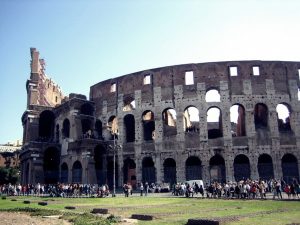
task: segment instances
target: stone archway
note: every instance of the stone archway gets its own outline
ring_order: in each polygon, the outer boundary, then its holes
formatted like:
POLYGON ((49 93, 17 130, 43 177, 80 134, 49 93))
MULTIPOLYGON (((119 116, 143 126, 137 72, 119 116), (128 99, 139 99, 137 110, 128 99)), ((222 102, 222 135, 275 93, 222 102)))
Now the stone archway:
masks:
POLYGON ((124 160, 123 172, 123 176, 124 182, 125 183, 131 184, 134 189, 136 186, 136 165, 133 159, 127 158, 128 159, 124 160))
POLYGON ((258 165, 257 165, 259 176, 260 179, 267 180, 274 178, 273 164, 271 156, 267 154, 263 154, 259 156, 258 161, 258 165))
POLYGON ((68 167, 67 163, 64 162, 61 166, 61 177, 60 182, 63 183, 68 183, 68 175, 69 177, 68 171, 68 167))
POLYGON ((72 169, 72 183, 82 183, 82 165, 80 161, 75 161, 77 162, 74 162, 72 169))
POLYGON ((169 183, 171 186, 177 182, 176 179, 176 163, 174 159, 172 158, 168 158, 164 161, 163 165, 164 169, 164 182, 169 183))
POLYGON ((216 181, 220 183, 222 183, 226 182, 226 171, 224 158, 220 155, 217 154, 211 158, 210 161, 210 180, 211 182, 216 181))
POLYGON ((44 180, 45 184, 54 184, 58 182, 59 180, 59 174, 60 156, 60 152, 57 148, 53 147, 49 147, 51 148, 47 148, 44 153, 43 164, 44 176, 44 180))
POLYGON ((246 179, 250 178, 251 172, 249 158, 246 156, 242 154, 235 156, 233 167, 234 165, 234 177, 237 182, 242 180, 246 180, 246 179))
POLYGON ((201 162, 199 158, 195 156, 192 156, 187 159, 185 165, 186 169, 185 173, 186 171, 185 177, 186 175, 186 180, 197 180, 202 179, 202 167, 201 162))
POLYGON ((107 163, 106 159, 107 157, 106 149, 101 145, 97 145, 94 150, 94 155, 95 167, 96 173, 97 183, 101 185, 106 183, 107 177, 107 163))
POLYGON ((299 171, 297 159, 293 154, 285 154, 282 158, 282 167, 283 179, 288 183, 292 183, 295 178, 298 182, 299 180, 299 171))
POLYGON ((150 157, 145 157, 142 162, 142 181, 144 182, 148 182, 149 184, 157 182, 156 181, 156 169, 154 165, 153 159, 150 157))

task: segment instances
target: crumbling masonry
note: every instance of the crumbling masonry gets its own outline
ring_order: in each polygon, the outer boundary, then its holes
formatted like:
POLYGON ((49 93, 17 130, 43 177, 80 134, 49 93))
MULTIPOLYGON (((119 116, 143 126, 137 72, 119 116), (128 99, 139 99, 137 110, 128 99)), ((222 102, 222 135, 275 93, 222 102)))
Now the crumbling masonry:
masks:
POLYGON ((63 96, 58 86, 45 75, 44 61, 39 58, 39 53, 32 47, 31 52, 31 75, 27 83, 27 108, 22 117, 24 132, 23 140, 24 146, 20 155, 22 176, 22 183, 45 183, 68 182, 108 184, 112 187, 113 179, 113 154, 115 149, 116 159, 116 172, 117 186, 130 182, 134 187, 138 182, 170 183, 181 182, 186 180, 203 179, 204 182, 238 180, 247 178, 258 179, 282 178, 289 182, 294 178, 299 179, 300 141, 300 105, 298 99, 300 62, 266 61, 242 61, 220 62, 179 65, 151 69, 122 76, 97 83, 90 88, 90 100, 79 94, 70 94, 68 98, 63 96), (281 108, 288 112, 284 118, 280 118, 281 108))

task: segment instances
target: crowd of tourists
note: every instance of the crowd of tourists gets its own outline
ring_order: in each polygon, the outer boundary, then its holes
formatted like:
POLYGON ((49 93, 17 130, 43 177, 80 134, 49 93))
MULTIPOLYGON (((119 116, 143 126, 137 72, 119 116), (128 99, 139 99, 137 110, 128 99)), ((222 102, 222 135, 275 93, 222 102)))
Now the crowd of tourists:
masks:
POLYGON ((250 199, 257 199, 255 198, 266 199, 267 197, 267 193, 274 199, 283 199, 283 193, 285 193, 288 199, 293 199, 300 198, 300 186, 295 178, 292 182, 288 183, 282 180, 270 179, 272 180, 266 181, 261 180, 257 181, 248 179, 246 180, 242 180, 238 182, 231 182, 223 183, 215 182, 208 184, 204 187, 195 182, 193 184, 185 183, 178 183, 174 185, 172 193, 177 196, 181 196, 192 197, 199 194, 200 196, 210 198, 227 198, 250 199))
MULTIPOLYGON (((261 180, 257 181, 248 179, 246 180, 242 180, 238 182, 229 182, 225 183, 213 182, 210 184, 200 185, 196 182, 192 183, 178 183, 173 185, 172 190, 172 195, 179 196, 192 197, 197 195, 204 198, 222 198, 253 199, 266 199, 268 193, 268 198, 279 199, 287 198, 290 199, 300 199, 300 186, 296 179, 289 183, 287 183, 282 180, 270 179, 272 180, 266 181, 261 180)), ((109 196, 110 192, 109 186, 106 184, 102 185, 92 184, 66 184, 60 183, 53 185, 45 185, 38 183, 35 185, 30 184, 26 185, 17 184, 15 185, 10 184, 0 185, 0 195, 19 196, 39 196, 62 197, 105 197, 109 196)), ((133 194, 133 192, 137 193, 141 196, 146 196, 150 193, 155 192, 160 192, 162 186, 145 182, 137 184, 134 189, 130 184, 123 184, 123 192, 126 198, 133 194)))
POLYGON ((80 197, 84 196, 91 197, 89 196, 102 197, 107 197, 110 193, 109 188, 107 184, 103 185, 81 184, 76 183, 72 184, 66 184, 60 183, 53 185, 45 185, 38 183, 35 185, 30 184, 26 185, 22 185, 18 184, 14 185, 9 184, 0 186, 0 195, 19 196, 39 196, 62 197, 80 197))

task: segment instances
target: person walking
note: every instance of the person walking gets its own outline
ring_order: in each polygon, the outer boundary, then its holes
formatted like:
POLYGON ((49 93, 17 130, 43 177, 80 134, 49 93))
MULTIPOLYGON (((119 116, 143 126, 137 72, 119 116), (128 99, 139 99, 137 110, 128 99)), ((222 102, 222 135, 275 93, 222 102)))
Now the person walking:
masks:
POLYGON ((143 196, 144 188, 143 183, 141 181, 140 188, 140 196, 143 196))

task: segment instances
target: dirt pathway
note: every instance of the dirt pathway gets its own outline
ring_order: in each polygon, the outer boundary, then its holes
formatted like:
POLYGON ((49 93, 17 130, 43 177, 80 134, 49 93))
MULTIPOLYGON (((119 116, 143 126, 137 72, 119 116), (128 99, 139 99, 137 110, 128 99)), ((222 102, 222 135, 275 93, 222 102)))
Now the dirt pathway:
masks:
POLYGON ((13 212, 0 212, 0 224, 3 225, 72 225, 69 222, 61 219, 55 218, 51 218, 33 217, 29 216, 28 214, 16 212, 12 213, 13 212))

